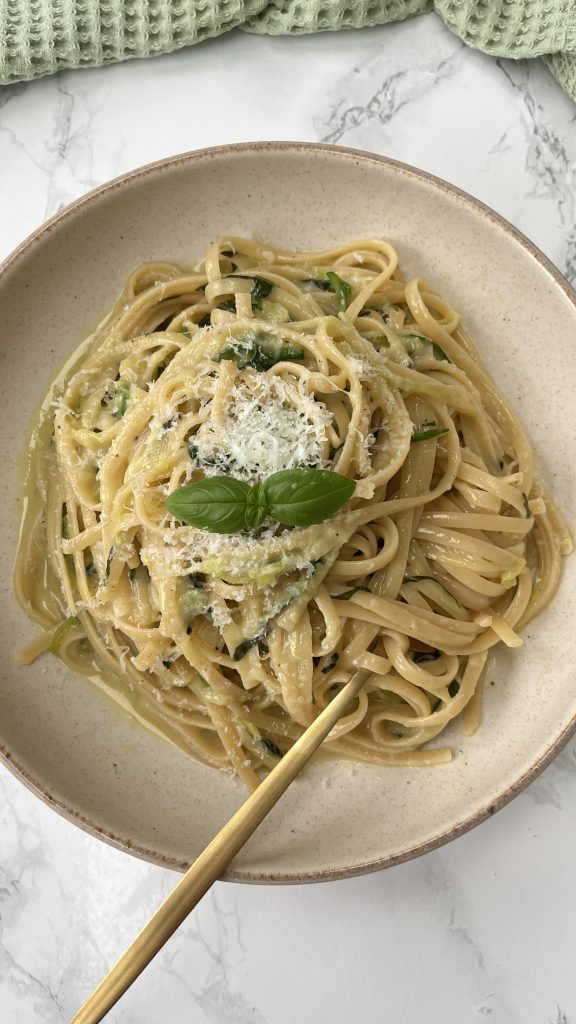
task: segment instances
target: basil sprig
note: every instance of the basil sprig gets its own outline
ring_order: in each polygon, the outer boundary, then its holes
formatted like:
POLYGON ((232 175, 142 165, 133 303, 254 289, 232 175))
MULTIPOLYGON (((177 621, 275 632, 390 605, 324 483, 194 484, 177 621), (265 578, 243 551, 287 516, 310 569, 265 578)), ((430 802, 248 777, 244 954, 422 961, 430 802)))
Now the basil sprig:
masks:
POLYGON ((442 435, 448 432, 448 428, 441 428, 435 427, 433 428, 413 433, 409 442, 412 444, 419 442, 428 440, 442 435))
POLYGON ((180 487, 166 498, 165 505, 174 518, 209 532, 227 534, 257 528, 269 517, 286 526, 304 527, 322 522, 338 511, 354 492, 356 482, 337 473, 314 469, 291 469, 275 473, 262 482, 251 486, 247 483, 230 477, 217 476, 180 487))

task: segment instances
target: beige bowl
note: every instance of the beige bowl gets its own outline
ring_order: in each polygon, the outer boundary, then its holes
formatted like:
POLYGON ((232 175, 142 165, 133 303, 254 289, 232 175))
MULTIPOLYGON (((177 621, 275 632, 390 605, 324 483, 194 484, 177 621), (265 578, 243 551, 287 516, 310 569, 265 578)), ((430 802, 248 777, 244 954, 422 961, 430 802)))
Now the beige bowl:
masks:
MULTIPOLYGON (((20 469, 15 455, 22 450, 29 419, 63 360, 114 299, 127 273, 140 261, 155 259, 191 262, 216 235, 229 233, 259 237, 282 246, 319 248, 366 234, 384 235, 398 248, 403 270, 427 278, 458 309, 495 378, 521 416, 536 446, 541 472, 567 514, 574 508, 576 409, 573 392, 576 296, 554 267, 504 220, 465 194, 435 178, 384 158, 329 146, 278 143, 227 147, 193 153, 155 164, 102 187, 66 209, 27 240, 0 271, 1 356, 3 369, 2 446, 4 460, 1 534, 1 639, 5 654, 1 686, 0 748, 9 767, 41 797, 93 834, 149 860, 180 869, 188 865, 241 802, 243 789, 226 775, 204 769, 129 718, 88 682, 68 675, 57 660, 47 658, 25 670, 15 666, 12 654, 34 631, 13 600, 9 579, 20 519, 16 503, 20 469)), ((295 783, 236 860, 227 877, 247 881, 308 881, 339 877, 393 864, 444 843, 500 808, 541 770, 576 729, 575 586, 576 560, 569 559, 560 593, 548 611, 527 629, 525 646, 512 654, 500 652, 488 677, 483 726, 467 740, 456 725, 449 736, 456 755, 452 764, 431 769, 385 768, 338 763, 313 765, 295 783)))

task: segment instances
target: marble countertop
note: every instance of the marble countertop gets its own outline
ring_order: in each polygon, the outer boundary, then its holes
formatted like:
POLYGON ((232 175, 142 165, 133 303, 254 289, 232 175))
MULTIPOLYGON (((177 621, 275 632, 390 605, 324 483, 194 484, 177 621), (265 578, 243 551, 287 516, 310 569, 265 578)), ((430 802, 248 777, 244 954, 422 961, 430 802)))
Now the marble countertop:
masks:
MULTIPOLYGON (((393 27, 310 37, 268 39, 236 33, 166 57, 61 75, 0 90, 0 259, 46 218, 94 186, 138 165, 186 150, 236 141, 271 139, 323 140, 387 154, 447 178, 495 208, 534 240, 571 280, 576 280, 576 109, 542 65, 496 61, 466 48, 433 15, 393 27)), ((107 1019, 113 1024, 284 1024, 329 1021, 333 1024, 472 1024, 485 1018, 493 1024, 576 1024, 576 879, 576 743, 571 744, 530 788, 490 821, 444 848, 412 862, 370 876, 313 886, 263 888, 219 883, 107 1019)), ((178 878, 108 847, 58 817, 2 768, 0 774, 0 1014, 1 1024, 62 1024, 71 1016, 178 878)))

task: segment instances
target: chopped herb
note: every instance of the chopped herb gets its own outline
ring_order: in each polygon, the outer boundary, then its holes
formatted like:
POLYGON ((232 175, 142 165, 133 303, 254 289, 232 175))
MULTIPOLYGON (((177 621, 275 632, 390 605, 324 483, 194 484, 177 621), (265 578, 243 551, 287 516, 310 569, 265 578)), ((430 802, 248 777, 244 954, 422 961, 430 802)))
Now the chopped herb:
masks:
POLYGON ((255 634, 236 647, 232 655, 234 661, 240 660, 256 645, 261 649, 263 640, 267 636, 275 622, 283 612, 292 606, 297 606, 298 602, 304 600, 316 575, 316 571, 326 562, 323 558, 313 563, 315 572, 310 575, 304 574, 297 580, 284 586, 276 596, 275 602, 269 610, 267 614, 260 619, 255 634))
POLYGON ((412 660, 415 664, 418 664, 436 660, 440 657, 441 653, 438 649, 428 651, 416 651, 410 652, 412 660))
POLYGON ((411 444, 437 437, 446 433, 449 428, 435 428, 417 432, 416 432, 411 436, 410 442, 411 444))
POLYGON ((262 737, 261 741, 263 745, 268 751, 271 754, 279 759, 283 757, 283 752, 279 748, 273 741, 266 737, 262 737))
POLYGON ((85 571, 87 576, 91 576, 96 575, 97 571, 96 567, 94 563, 95 562, 90 562, 89 564, 85 566, 85 571))
POLYGON ((353 588, 341 593, 337 595, 331 595, 333 600, 349 600, 352 596, 358 592, 364 592, 371 593, 370 589, 365 586, 357 586, 353 588))
POLYGON ((339 652, 334 652, 328 659, 324 666, 322 667, 321 671, 323 674, 327 674, 334 668, 337 663, 339 659, 339 652))
POLYGON ((253 280, 254 284, 251 290, 251 298, 253 307, 257 309, 261 307, 262 300, 268 297, 274 286, 272 283, 261 277, 251 275, 233 274, 226 277, 249 280, 253 280))
POLYGON ((112 547, 109 552, 106 563, 105 574, 106 578, 108 578, 110 574, 112 562, 114 557, 114 547, 112 547))
POLYGON ((222 310, 230 312, 235 313, 237 312, 236 305, 236 299, 232 298, 218 304, 216 308, 222 310))
POLYGON ((65 539, 69 539, 69 521, 68 516, 66 513, 62 516, 61 523, 61 536, 65 539))
POLYGON ((194 462, 198 462, 198 449, 197 445, 193 442, 192 438, 189 438, 187 446, 188 452, 190 459, 194 462))
MULTIPOLYGON (((460 688, 460 684, 458 680, 453 680, 448 686, 448 692, 451 698, 456 696, 460 688)), ((439 697, 434 703, 431 708, 432 712, 436 711, 442 702, 439 697)))
POLYGON ((351 292, 351 285, 345 282, 335 273, 329 271, 326 275, 328 281, 329 281, 331 290, 336 294, 339 311, 345 311, 349 303, 351 292))
POLYGON ((416 341, 431 347, 434 355, 438 360, 450 363, 450 359, 440 345, 428 338, 420 335, 413 334, 403 335, 403 337, 409 344, 405 346, 410 355, 414 355, 416 346, 412 343, 416 341))
POLYGON ((170 659, 163 659, 162 662, 163 666, 167 668, 171 668, 172 663, 170 659))
POLYGON ((225 360, 235 361, 240 369, 247 368, 253 368, 263 373, 280 361, 290 361, 303 359, 305 354, 304 350, 301 345, 280 342, 273 336, 263 331, 247 331, 237 339, 236 344, 232 343, 226 346, 213 359, 216 363, 225 360))
POLYGON ((235 648, 232 654, 232 660, 235 662, 242 660, 251 649, 259 644, 264 634, 260 634, 244 641, 235 648))
POLYGON ((190 339, 191 339, 192 336, 190 331, 187 327, 183 327, 180 331, 179 333, 180 333, 190 339))
POLYGON ((128 571, 128 575, 130 583, 134 583, 136 581, 137 575, 137 569, 135 568, 130 568, 128 571))
POLYGON ((523 502, 526 514, 526 518, 532 518, 532 513, 529 507, 529 500, 527 495, 523 491, 522 496, 523 502))
POLYGON ((207 327, 207 326, 211 325, 211 315, 207 314, 199 321, 198 326, 201 328, 207 327))

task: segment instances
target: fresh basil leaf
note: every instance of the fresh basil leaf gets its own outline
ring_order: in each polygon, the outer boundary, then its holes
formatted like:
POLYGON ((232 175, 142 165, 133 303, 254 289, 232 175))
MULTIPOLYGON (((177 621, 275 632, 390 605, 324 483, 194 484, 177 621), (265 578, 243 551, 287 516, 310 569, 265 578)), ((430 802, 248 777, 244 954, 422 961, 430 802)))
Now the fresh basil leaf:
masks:
POLYGON ((274 474, 262 483, 251 486, 232 477, 217 476, 182 486, 166 498, 165 505, 174 517, 190 525, 216 533, 233 533, 245 529, 256 529, 268 515, 283 525, 302 527, 322 522, 339 510, 355 490, 356 483, 341 475, 324 470, 306 469, 292 469, 274 474))
POLYGON ((411 444, 437 437, 446 433, 449 428, 432 428, 412 434, 410 441, 411 444))
POLYGON ((357 586, 342 593, 337 595, 332 595, 332 600, 341 600, 345 601, 349 600, 358 592, 366 592, 371 593, 368 587, 364 586, 357 586))
POLYGON ((353 493, 356 486, 355 482, 339 474, 325 470, 311 469, 291 469, 272 474, 261 486, 263 498, 270 510, 271 517, 283 525, 303 527, 322 522, 337 512, 353 493))
POLYGON ((247 483, 228 477, 217 476, 182 486, 170 494, 165 500, 166 507, 173 516, 183 522, 214 533, 234 533, 246 528, 246 512, 251 488, 247 483))
POLYGON ((326 275, 330 285, 331 290, 336 294, 339 310, 343 312, 347 308, 352 290, 351 285, 343 281, 336 273, 329 271, 326 275))
POLYGON ((247 497, 247 501, 245 513, 245 521, 247 529, 257 529, 264 521, 270 513, 270 508, 266 502, 262 484, 256 484, 251 487, 247 497))

